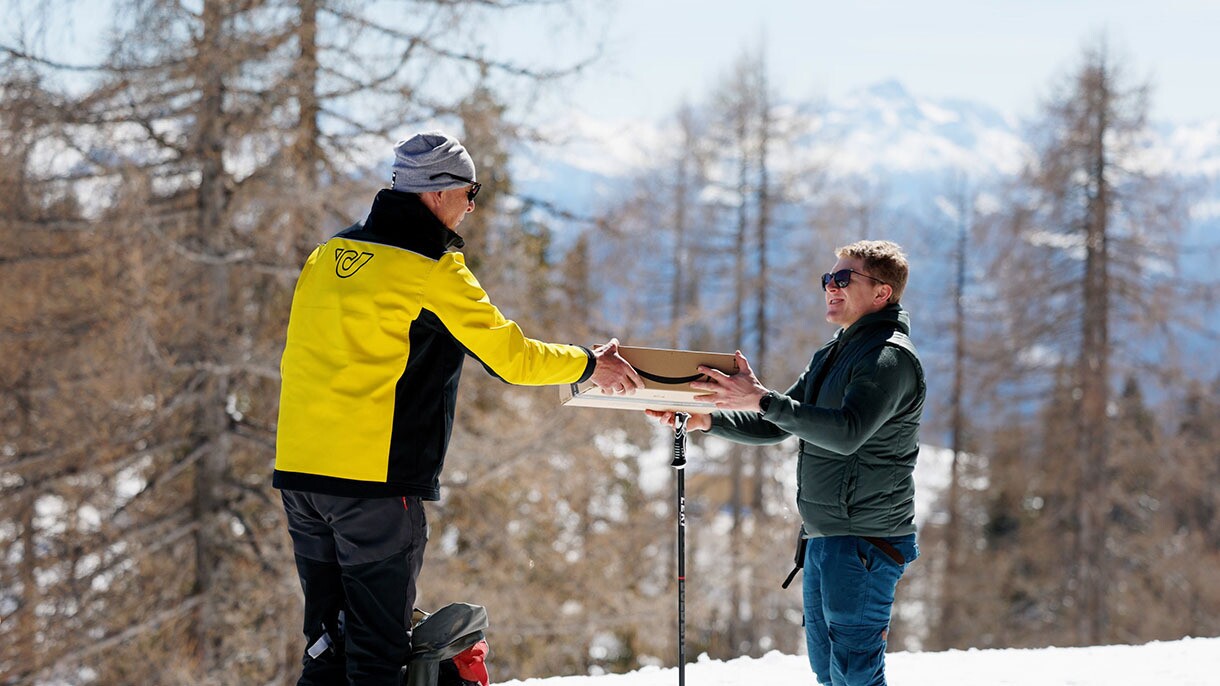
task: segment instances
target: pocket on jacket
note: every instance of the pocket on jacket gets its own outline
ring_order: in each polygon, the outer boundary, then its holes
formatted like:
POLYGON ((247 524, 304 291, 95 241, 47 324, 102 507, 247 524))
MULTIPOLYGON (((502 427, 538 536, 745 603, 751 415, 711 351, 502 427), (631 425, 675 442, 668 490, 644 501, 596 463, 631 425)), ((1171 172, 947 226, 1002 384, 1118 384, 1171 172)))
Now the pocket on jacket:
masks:
POLYGON ((800 500, 816 505, 821 509, 837 512, 840 516, 845 517, 847 513, 847 503, 845 499, 848 493, 846 458, 833 458, 803 454, 800 463, 800 500))

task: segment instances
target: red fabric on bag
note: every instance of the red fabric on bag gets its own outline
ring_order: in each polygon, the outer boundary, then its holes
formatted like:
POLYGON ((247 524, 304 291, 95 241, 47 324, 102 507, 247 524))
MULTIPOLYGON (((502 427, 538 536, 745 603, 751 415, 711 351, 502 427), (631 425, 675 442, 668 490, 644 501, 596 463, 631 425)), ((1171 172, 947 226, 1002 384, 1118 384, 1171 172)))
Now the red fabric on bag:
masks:
POLYGON ((489 686, 489 676, 486 668, 485 661, 490 647, 484 639, 454 657, 453 661, 458 670, 460 676, 464 679, 470 681, 476 681, 483 686, 489 686))

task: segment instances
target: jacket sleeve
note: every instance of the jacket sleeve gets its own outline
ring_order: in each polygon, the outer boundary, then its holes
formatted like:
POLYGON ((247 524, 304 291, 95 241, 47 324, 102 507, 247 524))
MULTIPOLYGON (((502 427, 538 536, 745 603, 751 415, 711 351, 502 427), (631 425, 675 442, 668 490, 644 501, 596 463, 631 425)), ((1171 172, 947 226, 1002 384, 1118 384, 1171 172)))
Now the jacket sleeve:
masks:
POLYGON ((891 346, 881 346, 877 355, 866 357, 855 364, 840 408, 825 408, 802 403, 790 397, 776 398, 762 417, 767 421, 809 443, 842 455, 853 454, 887 421, 894 416, 915 396, 918 385, 918 375, 913 361, 903 352, 891 346))
POLYGON ((549 343, 526 337, 518 325, 505 317, 493 304, 473 274, 466 266, 461 253, 446 253, 441 258, 426 285, 422 300, 423 306, 434 313, 459 343, 494 374, 510 384, 525 385, 546 385, 581 382, 593 373, 594 359, 590 351, 580 346, 549 343))
MULTIPOLYGON (((764 445, 778 443, 787 438, 791 433, 768 420, 757 412, 747 411, 717 411, 712 414, 712 424, 708 433, 734 442, 753 445, 764 445)), ((773 407, 776 403, 789 401, 790 399, 804 397, 804 390, 809 374, 808 367, 793 385, 772 402, 773 407)))

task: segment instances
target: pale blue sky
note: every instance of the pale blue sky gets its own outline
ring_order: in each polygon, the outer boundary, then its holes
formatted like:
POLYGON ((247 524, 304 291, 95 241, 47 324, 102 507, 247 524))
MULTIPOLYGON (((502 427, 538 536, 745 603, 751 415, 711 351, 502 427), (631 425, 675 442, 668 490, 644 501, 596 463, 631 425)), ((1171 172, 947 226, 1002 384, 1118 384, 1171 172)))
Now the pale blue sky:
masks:
POLYGON ((1115 53, 1126 58, 1131 75, 1154 83, 1152 118, 1180 123, 1220 117, 1220 0, 619 0, 595 1, 584 27, 558 21, 522 22, 497 36, 506 46, 553 55, 572 53, 599 36, 605 40, 605 57, 567 91, 570 101, 591 115, 616 119, 668 117, 682 99, 701 100, 743 50, 765 43, 773 86, 787 99, 837 97, 848 91, 893 77, 919 96, 975 99, 1017 116, 1031 115, 1055 81, 1078 65, 1085 45, 1104 35, 1115 53))
MULTIPOLYGON (((783 99, 806 100, 841 97, 845 92, 894 78, 920 97, 974 99, 1019 117, 1032 114, 1053 83, 1078 65, 1084 46, 1105 35, 1116 54, 1125 58, 1132 76, 1153 82, 1152 118, 1181 124, 1220 116, 1220 0, 569 0, 575 11, 554 5, 497 12, 487 22, 468 22, 470 30, 497 55, 507 54, 552 65, 558 60, 589 55, 589 46, 601 41, 604 55, 549 105, 574 106, 595 118, 661 120, 673 114, 682 99, 703 100, 742 51, 765 44, 772 84, 783 99)), ((59 14, 72 39, 50 43, 68 54, 55 56, 77 62, 95 39, 108 3, 98 0, 59 14)), ((410 11, 410 5, 384 0, 385 13, 410 11)), ((40 3, 27 0, 15 3, 29 12, 40 3)))

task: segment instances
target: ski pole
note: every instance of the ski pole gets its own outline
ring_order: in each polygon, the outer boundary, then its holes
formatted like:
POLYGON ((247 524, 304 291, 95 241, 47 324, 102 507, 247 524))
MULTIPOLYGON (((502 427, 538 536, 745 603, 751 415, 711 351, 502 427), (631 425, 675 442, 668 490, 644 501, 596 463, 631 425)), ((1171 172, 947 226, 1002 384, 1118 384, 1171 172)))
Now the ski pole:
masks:
POLYGON ((678 550, 677 563, 678 605, 678 640, 677 644, 678 660, 678 686, 685 686, 685 535, 686 523, 684 481, 684 469, 686 465, 686 424, 690 414, 677 411, 674 416, 674 456, 671 465, 676 471, 677 497, 677 546, 678 550))

